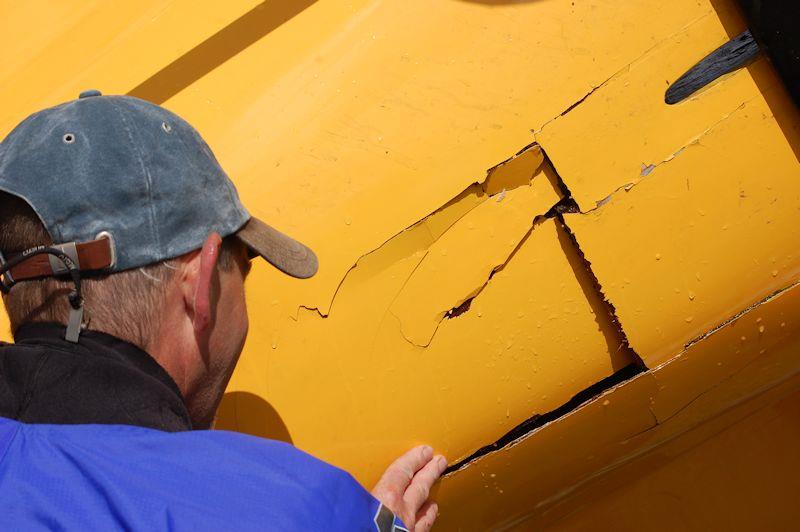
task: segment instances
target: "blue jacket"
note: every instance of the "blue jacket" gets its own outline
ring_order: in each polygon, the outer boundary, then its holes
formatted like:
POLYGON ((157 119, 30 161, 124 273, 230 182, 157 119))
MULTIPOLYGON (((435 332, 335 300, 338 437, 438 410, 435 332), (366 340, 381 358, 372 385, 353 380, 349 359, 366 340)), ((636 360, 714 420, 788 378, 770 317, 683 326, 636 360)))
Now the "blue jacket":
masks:
POLYGON ((0 417, 0 530, 184 530, 195 532, 206 530, 341 530, 345 531, 388 530, 403 526, 346 472, 321 462, 287 444, 224 431, 167 432, 125 425, 28 425, 0 417))
POLYGON ((392 530, 399 521, 346 473, 283 443, 222 431, 194 431, 180 391, 169 375, 144 350, 100 332, 83 331, 78 345, 64 341, 64 326, 38 323, 22 326, 16 333, 17 344, 0 344, 0 530, 187 530, 193 532, 208 530, 392 530))

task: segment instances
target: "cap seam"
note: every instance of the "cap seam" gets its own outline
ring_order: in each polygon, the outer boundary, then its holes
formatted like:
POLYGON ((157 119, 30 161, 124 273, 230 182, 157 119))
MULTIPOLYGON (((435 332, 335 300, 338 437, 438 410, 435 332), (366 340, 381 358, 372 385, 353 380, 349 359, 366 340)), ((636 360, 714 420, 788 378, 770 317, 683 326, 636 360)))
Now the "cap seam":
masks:
POLYGON ((156 215, 152 192, 152 177, 145 163, 140 146, 136 142, 133 137, 133 133, 125 116, 126 111, 120 106, 115 101, 110 102, 119 115, 127 135, 135 152, 145 180, 148 202, 148 207, 150 222, 150 233, 155 243, 158 250, 163 254, 163 250, 158 231, 156 231, 156 215))

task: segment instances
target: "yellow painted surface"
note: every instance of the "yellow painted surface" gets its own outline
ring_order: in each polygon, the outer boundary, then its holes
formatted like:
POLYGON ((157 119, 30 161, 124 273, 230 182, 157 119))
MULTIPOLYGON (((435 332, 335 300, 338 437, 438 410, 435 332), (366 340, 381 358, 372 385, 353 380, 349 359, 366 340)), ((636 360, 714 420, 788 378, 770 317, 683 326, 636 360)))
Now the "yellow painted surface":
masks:
MULTIPOLYGON (((443 529, 484 529, 510 523, 552 523, 582 505, 581 493, 640 456, 721 422, 720 413, 794 382, 798 333, 797 287, 768 298, 800 280, 798 253, 798 116, 766 60, 723 78, 676 107, 662 103, 667 84, 744 27, 730 0, 679 0, 667 2, 416 0, 182 2, 150 1, 135 3, 2 3, 0 136, 31 112, 72 98, 83 88, 144 96, 182 115, 208 140, 251 212, 312 246, 320 258, 320 273, 310 281, 293 280, 263 264, 255 266, 247 289, 252 333, 220 413, 220 426, 289 441, 352 472, 367 486, 396 455, 415 443, 430 442, 454 463, 536 415, 552 411, 586 388, 634 361, 622 344, 622 333, 651 370, 443 480, 439 491, 443 529), (555 219, 541 218, 562 198, 559 176, 583 212, 563 216, 579 247, 555 219), (616 312, 621 330, 612 322, 591 274, 616 312)), ((632 464, 621 482, 643 497, 632 483, 649 470, 632 464)))
MULTIPOLYGON (((650 455, 633 464, 611 483, 607 482, 591 496, 585 496, 568 515, 556 521, 545 529, 567 531, 596 530, 601 522, 604 529, 622 531, 643 530, 790 530, 795 528, 800 515, 796 496, 800 488, 797 472, 800 468, 800 455, 797 451, 797 443, 800 438, 800 393, 796 392, 754 413, 736 413, 744 418, 731 427, 709 436, 694 447, 687 449, 669 445, 655 456, 650 455)), ((531 523, 520 523, 519 530, 531 530, 531 523)))
MULTIPOLYGON (((601 284, 602 291, 614 305, 633 348, 652 367, 675 355, 686 344, 749 305, 800 280, 800 254, 796 243, 800 242, 800 166, 792 148, 775 119, 765 98, 758 93, 724 120, 714 125, 697 144, 688 146, 679 156, 660 166, 631 190, 615 194, 607 204, 589 213, 567 216, 567 220, 601 284)), ((777 111, 797 125, 796 112, 786 98, 777 111)))
MULTIPOLYGON (((546 425, 511 446, 490 454, 444 480, 439 493, 444 509, 440 522, 443 529, 481 529, 490 524, 508 526, 517 523, 523 530, 543 526, 574 509, 604 490, 603 480, 620 468, 628 466, 621 484, 633 483, 640 476, 647 475, 652 464, 638 459, 672 442, 679 446, 696 440, 695 431, 706 436, 734 423, 744 415, 737 407, 756 410, 777 393, 784 394, 800 389, 800 329, 797 322, 800 311, 800 287, 796 287, 759 305, 657 369, 640 375, 554 422, 546 425), (775 333, 739 345, 740 337, 764 323, 776 327, 775 333)), ((725 477, 718 477, 719 489, 736 488, 724 485, 725 477)), ((786 516, 794 515, 794 508, 786 508, 786 516)))

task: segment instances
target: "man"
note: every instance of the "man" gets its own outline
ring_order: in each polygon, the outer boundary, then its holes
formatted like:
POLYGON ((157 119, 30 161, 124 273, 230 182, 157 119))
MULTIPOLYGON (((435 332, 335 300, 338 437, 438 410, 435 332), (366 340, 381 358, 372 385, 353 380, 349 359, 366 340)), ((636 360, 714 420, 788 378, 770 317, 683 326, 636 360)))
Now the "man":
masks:
POLYGON ((447 466, 427 445, 413 449, 392 464, 370 496, 350 476, 284 444, 220 431, 184 432, 211 427, 222 396, 243 347, 249 328, 243 286, 252 258, 260 256, 288 275, 306 279, 317 272, 317 258, 310 249, 248 214, 232 184, 199 134, 185 121, 165 109, 132 97, 104 96, 94 90, 82 92, 79 99, 30 115, 0 145, 0 268, 3 296, 16 344, 0 344, 0 522, 2 528, 253 529, 429 530, 438 510, 428 498, 430 488, 447 466))

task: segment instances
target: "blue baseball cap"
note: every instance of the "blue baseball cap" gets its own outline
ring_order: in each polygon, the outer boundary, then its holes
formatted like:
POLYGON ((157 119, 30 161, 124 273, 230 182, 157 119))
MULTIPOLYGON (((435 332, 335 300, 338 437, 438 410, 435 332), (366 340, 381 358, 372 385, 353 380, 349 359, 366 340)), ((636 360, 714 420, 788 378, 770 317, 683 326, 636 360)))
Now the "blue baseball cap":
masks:
MULTIPOLYGON (((309 248, 250 215, 241 203, 234 185, 197 131, 179 116, 157 105, 129 96, 103 96, 97 89, 81 92, 78 99, 32 114, 11 131, 0 145, 0 191, 21 198, 35 211, 56 244, 61 244, 82 270, 122 271, 167 260, 200 248, 209 233, 216 232, 223 237, 234 235, 256 255, 261 256, 280 270, 297 278, 311 278, 318 269, 318 259, 309 248), (98 255, 96 243, 102 241, 104 251, 98 255)), ((59 274, 58 265, 54 263, 52 271, 59 274)))

